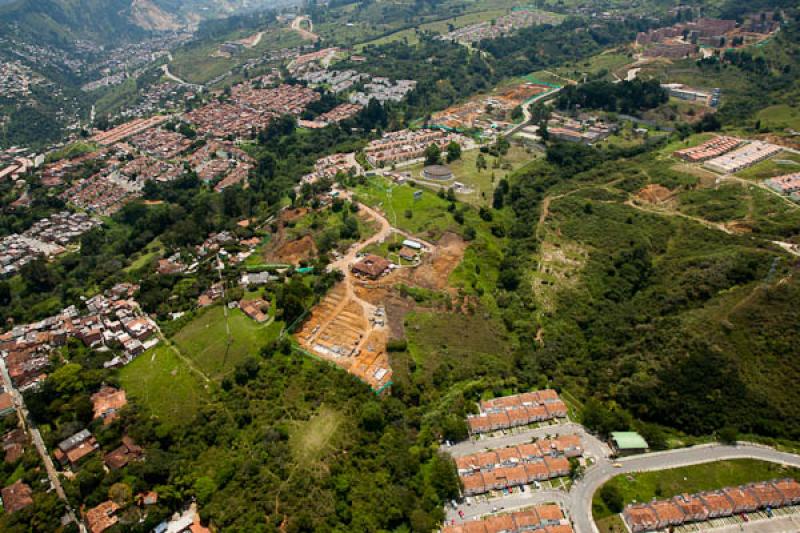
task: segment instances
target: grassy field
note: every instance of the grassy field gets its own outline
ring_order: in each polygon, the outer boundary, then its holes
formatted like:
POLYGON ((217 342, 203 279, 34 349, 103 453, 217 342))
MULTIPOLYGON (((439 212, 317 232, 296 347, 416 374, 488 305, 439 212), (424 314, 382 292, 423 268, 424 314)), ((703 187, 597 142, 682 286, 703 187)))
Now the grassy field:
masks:
POLYGON ((796 172, 800 172, 800 154, 788 152, 780 152, 776 156, 755 165, 738 173, 737 176, 747 179, 762 180, 772 177, 796 172))
POLYGON ((447 208, 448 202, 444 199, 440 198, 433 192, 424 190, 419 200, 414 200, 414 192, 421 189, 407 185, 396 185, 382 177, 369 178, 366 186, 358 186, 355 191, 360 200, 371 206, 378 207, 384 211, 390 223, 396 227, 412 233, 437 238, 444 232, 449 230, 458 231, 457 226, 447 208))
POLYGON ((324 405, 320 407, 319 412, 306 421, 295 422, 292 426, 289 433, 289 444, 293 455, 299 464, 307 465, 321 460, 325 453, 333 447, 332 442, 344 420, 344 414, 324 405))
POLYGON ((622 68, 634 62, 633 58, 627 54, 614 51, 610 51, 590 57, 580 63, 569 64, 553 70, 557 74, 572 79, 581 79, 585 73, 593 77, 602 71, 606 71, 606 75, 603 79, 614 80, 612 73, 616 73, 619 78, 624 79, 627 69, 622 68))
POLYGON ((223 306, 214 306, 203 313, 178 332, 173 340, 185 355, 190 358, 211 378, 220 379, 232 372, 236 365, 247 357, 258 355, 261 348, 276 339, 282 327, 282 323, 257 324, 238 309, 228 310, 229 322, 232 340, 231 345, 227 344, 226 324, 223 306))
POLYGON ((415 44, 419 42, 418 33, 425 32, 430 32, 441 34, 448 32, 449 25, 458 28, 498 18, 508 13, 509 9, 491 9, 491 10, 475 12, 434 22, 423 24, 419 26, 419 30, 412 28, 405 29, 361 44, 355 48, 359 50, 369 45, 380 45, 405 39, 407 40, 408 44, 415 44))
POLYGON ((200 406, 207 401, 207 394, 200 377, 193 373, 180 359, 171 348, 161 344, 142 354, 120 371, 121 384, 134 404, 140 405, 166 425, 177 425, 191 420, 200 406))
POLYGON ((129 266, 124 269, 125 272, 134 272, 149 265, 155 259, 162 256, 165 250, 164 246, 159 239, 155 239, 146 246, 144 250, 134 255, 133 260, 129 266))
POLYGON ((756 116, 757 120, 761 120, 761 126, 769 128, 773 130, 782 130, 788 128, 796 130, 800 130, 800 109, 786 104, 780 104, 767 107, 759 111, 756 116))
MULTIPOLYGON (((449 187, 455 180, 464 184, 475 191, 467 194, 456 193, 459 200, 478 206, 487 206, 491 204, 493 191, 499 181, 529 162, 541 155, 527 150, 523 147, 518 145, 512 145, 508 153, 500 158, 495 158, 488 154, 483 154, 489 167, 484 170, 478 170, 476 163, 480 150, 470 150, 462 153, 462 158, 447 165, 453 172, 454 180, 443 184, 449 187)), ((417 180, 420 185, 426 185, 431 182, 423 182, 421 175, 424 165, 421 163, 401 170, 411 172, 413 179, 417 180)), ((439 190, 434 184, 433 190, 439 190)))
MULTIPOLYGON (((644 502, 656 498, 668 498, 683 493, 693 493, 777 478, 786 477, 800 478, 800 469, 784 467, 776 464, 754 460, 734 460, 716 462, 681 468, 650 472, 619 475, 608 482, 620 490, 626 505, 633 502, 644 502)), ((593 514, 596 519, 602 519, 612 515, 600 498, 598 490, 593 499, 593 514)))
POLYGON ((225 39, 216 41, 204 41, 198 44, 191 43, 175 51, 173 60, 170 64, 170 71, 175 75, 188 82, 193 83, 203 84, 225 73, 248 60, 262 55, 266 50, 297 46, 303 43, 303 39, 295 32, 289 29, 267 30, 258 45, 250 49, 245 49, 240 53, 229 58, 214 55, 221 43, 225 41, 239 39, 250 36, 253 32, 238 32, 229 36, 225 39))

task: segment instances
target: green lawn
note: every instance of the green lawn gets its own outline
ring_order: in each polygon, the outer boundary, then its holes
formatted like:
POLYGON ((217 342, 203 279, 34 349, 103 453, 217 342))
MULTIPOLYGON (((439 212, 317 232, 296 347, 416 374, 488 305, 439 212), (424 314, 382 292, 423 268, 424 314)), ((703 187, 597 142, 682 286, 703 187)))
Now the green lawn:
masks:
POLYGON ((796 172, 800 172, 800 154, 788 152, 780 152, 775 156, 759 163, 738 173, 737 176, 748 179, 759 180, 763 180, 772 177, 796 172))
POLYGON ((261 348, 276 339, 282 327, 282 323, 257 324, 238 309, 228 310, 228 315, 232 341, 229 346, 223 306, 214 306, 201 314, 177 333, 173 339, 183 354, 190 358, 211 378, 220 379, 232 372, 236 365, 247 357, 258 355, 261 348))
POLYGON ((791 106, 786 104, 780 104, 767 107, 759 111, 756 116, 756 119, 761 121, 761 126, 769 128, 773 130, 782 130, 788 128, 796 130, 800 130, 800 108, 791 106))
MULTIPOLYGON (((786 477, 800 478, 800 469, 784 467, 776 464, 754 460, 731 460, 704 464, 687 467, 650 472, 618 475, 608 482, 620 490, 626 505, 633 502, 644 502, 656 498, 668 498, 683 493, 693 493, 777 478, 786 477)), ((593 499, 593 512, 595 519, 602 519, 611 515, 611 513, 600 498, 598 490, 593 499)))
POLYGON ((121 369, 120 374, 121 383, 133 403, 140 406, 167 425, 178 425, 191 420, 198 409, 209 399, 200 377, 191 371, 180 359, 173 350, 162 343, 154 348, 145 352, 129 364, 121 369))
POLYGON ((373 177, 368 179, 366 186, 357 186, 355 193, 359 199, 369 205, 382 209, 392 225, 409 232, 430 238, 438 238, 444 232, 450 230, 457 231, 458 225, 454 222, 452 214, 447 211, 448 202, 444 199, 440 198, 433 192, 424 189, 419 200, 414 200, 414 192, 421 188, 408 185, 396 185, 382 177, 373 177))
MULTIPOLYGON (((493 192, 498 182, 529 162, 539 157, 539 153, 527 151, 524 147, 517 145, 512 145, 507 154, 499 158, 495 158, 488 154, 483 154, 489 168, 478 171, 476 163, 480 150, 470 150, 462 153, 462 158, 447 165, 453 172, 454 180, 442 184, 450 187, 454 181, 463 183, 474 191, 466 194, 456 194, 459 200, 478 206, 491 206, 493 192)), ((413 179, 418 180, 419 185, 425 185, 430 182, 423 182, 421 175, 424 165, 419 164, 402 170, 411 172, 413 179)), ((433 185, 433 191, 438 190, 437 186, 433 185)))

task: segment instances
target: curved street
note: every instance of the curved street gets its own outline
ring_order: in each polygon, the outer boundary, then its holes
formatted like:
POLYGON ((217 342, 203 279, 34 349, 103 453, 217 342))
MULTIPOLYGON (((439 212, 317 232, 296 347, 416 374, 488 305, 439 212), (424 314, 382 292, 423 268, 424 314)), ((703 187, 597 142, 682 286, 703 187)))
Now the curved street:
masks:
POLYGON ((577 533, 598 533, 592 514, 592 496, 602 485, 616 475, 629 473, 662 470, 731 459, 756 459, 800 468, 800 455, 779 451, 766 446, 742 442, 736 445, 709 444, 674 450, 648 453, 614 460, 607 456, 601 457, 591 450, 601 449, 606 444, 588 433, 578 424, 567 423, 559 430, 552 426, 514 435, 485 440, 486 446, 471 442, 459 443, 447 450, 457 456, 480 451, 487 447, 507 446, 528 441, 539 433, 548 434, 579 433, 584 441, 586 451, 595 457, 596 463, 587 468, 582 478, 575 481, 569 491, 551 490, 516 492, 508 496, 466 505, 462 504, 455 509, 448 509, 447 520, 459 522, 459 510, 464 512, 463 520, 473 519, 492 513, 494 509, 508 511, 545 503, 559 503, 571 519, 577 533))

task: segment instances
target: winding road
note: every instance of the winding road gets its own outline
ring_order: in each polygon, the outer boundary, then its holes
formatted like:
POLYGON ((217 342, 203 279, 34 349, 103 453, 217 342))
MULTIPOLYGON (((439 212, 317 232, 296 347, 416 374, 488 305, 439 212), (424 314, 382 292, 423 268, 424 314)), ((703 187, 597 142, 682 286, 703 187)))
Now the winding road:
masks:
MULTIPOLYGON (((468 506, 463 504, 448 510, 447 520, 459 522, 459 510, 464 512, 463 520, 470 520, 492 513, 495 508, 510 511, 538 504, 559 503, 570 516, 576 533, 598 533, 592 514, 592 499, 595 492, 605 483, 616 475, 636 472, 655 471, 733 459, 755 459, 800 468, 800 455, 784 452, 763 445, 741 442, 736 445, 709 444, 674 450, 644 454, 613 460, 609 456, 601 457, 594 455, 596 462, 586 470, 584 476, 574 482, 569 492, 549 489, 536 491, 516 492, 507 496, 478 502, 468 506)), ((488 447, 497 447, 503 445, 511 445, 528 440, 537 433, 579 432, 583 439, 588 452, 604 444, 595 437, 587 433, 578 424, 564 424, 560 431, 553 426, 521 434, 519 440, 506 436, 479 442, 486 442, 488 447)), ((449 451, 456 456, 481 451, 475 443, 467 442, 452 446, 449 451)))

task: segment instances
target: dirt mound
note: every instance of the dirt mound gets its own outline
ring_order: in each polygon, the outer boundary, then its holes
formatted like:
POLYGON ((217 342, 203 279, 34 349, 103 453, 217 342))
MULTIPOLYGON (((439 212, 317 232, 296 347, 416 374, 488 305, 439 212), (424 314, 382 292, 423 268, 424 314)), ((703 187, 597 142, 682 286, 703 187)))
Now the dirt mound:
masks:
POLYGON ((304 216, 310 211, 306 208, 295 208, 291 209, 286 209, 281 212, 279 216, 279 219, 284 222, 295 220, 304 216))
POLYGON ((460 236, 454 233, 446 232, 437 244, 432 254, 423 256, 423 261, 421 265, 412 269, 401 269, 393 280, 427 289, 440 290, 448 287, 448 279, 453 270, 461 263, 467 244, 460 236))
POLYGON ((657 204, 662 203, 670 198, 673 193, 667 188, 657 184, 650 184, 638 192, 636 196, 638 200, 653 204, 657 204))
POLYGON ((297 264, 301 261, 311 259, 316 256, 317 251, 315 243, 309 234, 299 239, 281 244, 275 250, 269 251, 265 254, 265 259, 272 262, 293 264, 297 264))

